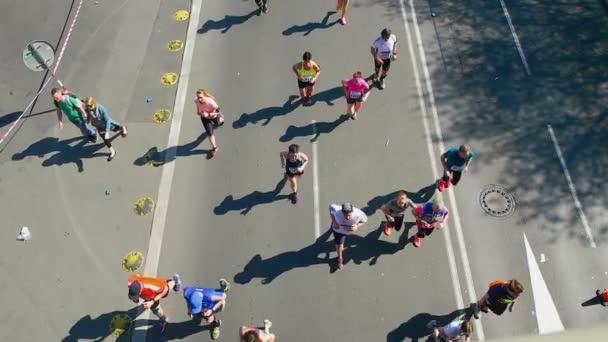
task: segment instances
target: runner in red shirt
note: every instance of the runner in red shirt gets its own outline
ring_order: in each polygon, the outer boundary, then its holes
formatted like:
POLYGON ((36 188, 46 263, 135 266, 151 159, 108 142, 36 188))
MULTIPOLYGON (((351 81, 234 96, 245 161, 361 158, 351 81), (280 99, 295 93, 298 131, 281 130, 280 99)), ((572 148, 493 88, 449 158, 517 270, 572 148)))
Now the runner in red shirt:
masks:
POLYGON ((175 274, 172 278, 167 280, 160 278, 143 276, 135 273, 128 278, 128 285, 129 291, 128 293, 129 299, 138 304, 140 303, 140 299, 143 300, 143 304, 144 308, 149 309, 159 318, 158 327, 161 333, 165 330, 168 323, 168 318, 163 311, 160 305, 160 299, 168 296, 170 288, 177 292, 181 287, 181 281, 179 275, 175 274))

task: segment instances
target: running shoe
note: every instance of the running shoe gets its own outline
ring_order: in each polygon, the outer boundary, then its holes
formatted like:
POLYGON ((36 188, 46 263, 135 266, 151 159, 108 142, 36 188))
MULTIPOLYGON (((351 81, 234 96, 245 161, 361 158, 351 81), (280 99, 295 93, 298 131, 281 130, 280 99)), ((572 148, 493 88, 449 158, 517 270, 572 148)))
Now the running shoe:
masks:
POLYGON ((342 269, 343 267, 343 259, 342 257, 338 257, 338 269, 342 269))
POLYGON ((219 149, 220 148, 216 147, 212 149, 211 152, 211 157, 215 157, 216 156, 219 149))
POLYGON ((380 89, 384 89, 386 88, 386 84, 384 79, 381 79, 380 82, 379 87, 380 89))
POLYGON ((262 9, 263 13, 268 13, 268 8, 266 4, 265 4, 262 9))
POLYGON ((220 336, 220 332, 221 320, 216 319, 211 325, 212 325, 212 327, 210 331, 211 338, 214 340, 219 338, 220 336))
POLYGON ((272 326, 272 322, 270 320, 266 319, 264 321, 264 327, 267 332, 272 326))
POLYGON ((416 235, 414 239, 414 242, 413 243, 416 248, 420 247, 421 243, 421 239, 420 236, 416 235))
POLYGON ((175 292, 179 292, 181 288, 182 284, 179 274, 174 274, 172 278, 172 279, 175 283, 173 289, 175 292))
POLYGON ((121 135, 123 138, 127 136, 128 132, 127 130, 127 126, 124 125, 122 126, 121 135))
POLYGON ((340 19, 340 23, 343 25, 347 25, 347 21, 345 17, 343 17, 340 19))
POLYGON ((355 111, 352 116, 352 119, 355 120, 357 119, 357 114, 355 111))
POLYGON ((292 203, 295 204, 298 202, 299 198, 299 196, 297 192, 294 192, 292 195, 292 203))
POLYGON ((391 225, 390 227, 388 223, 389 222, 385 223, 384 228, 384 233, 386 236, 390 236, 392 232, 392 228, 391 225))
POLYGON ((220 284, 220 288, 222 292, 226 293, 230 290, 231 286, 231 284, 226 280, 227 279, 221 278, 219 282, 220 284))
POLYGON ((260 16, 262 13, 262 8, 263 7, 259 6, 256 14, 258 15, 256 16, 260 16))
POLYGON ((166 316, 164 316, 164 317, 160 319, 156 325, 156 329, 162 334, 166 329, 169 323, 168 321, 168 317, 166 316))
POLYGON ((445 182, 441 180, 438 183, 438 187, 437 187, 439 192, 443 192, 443 190, 444 190, 446 186, 445 187, 445 182))

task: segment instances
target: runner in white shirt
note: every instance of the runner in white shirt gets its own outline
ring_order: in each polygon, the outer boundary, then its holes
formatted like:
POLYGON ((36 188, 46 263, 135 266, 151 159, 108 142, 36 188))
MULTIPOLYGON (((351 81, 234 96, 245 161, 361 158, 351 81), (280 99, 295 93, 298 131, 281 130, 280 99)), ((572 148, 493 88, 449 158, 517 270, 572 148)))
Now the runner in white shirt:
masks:
POLYGON ((329 211, 331 219, 331 228, 332 228, 336 246, 336 250, 338 255, 338 269, 342 269, 343 265, 343 257, 344 243, 346 236, 355 233, 360 226, 367 222, 367 216, 359 209, 354 207, 349 203, 345 203, 341 205, 333 204, 329 206, 329 211))
POLYGON ((433 334, 436 340, 441 340, 450 342, 457 341, 463 337, 465 342, 469 342, 473 333, 473 327, 470 321, 462 320, 455 320, 446 325, 442 327, 437 327, 437 322, 433 320, 429 322, 429 326, 433 328, 434 332, 433 334))
POLYGON ((375 39, 371 47, 371 53, 374 59, 375 70, 374 81, 375 83, 379 82, 379 88, 383 90, 386 86, 384 79, 386 78, 391 65, 391 61, 395 61, 397 58, 397 38, 387 27, 381 31, 381 36, 375 39))

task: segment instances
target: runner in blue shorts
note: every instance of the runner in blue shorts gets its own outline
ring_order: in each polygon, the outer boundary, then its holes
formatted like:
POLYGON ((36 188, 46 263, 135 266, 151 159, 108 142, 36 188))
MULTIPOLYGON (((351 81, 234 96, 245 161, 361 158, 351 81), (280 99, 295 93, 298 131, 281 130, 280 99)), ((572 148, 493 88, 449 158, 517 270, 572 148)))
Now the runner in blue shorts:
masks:
POLYGON ((220 279, 220 289, 218 290, 210 288, 198 287, 184 287, 184 298, 187 304, 189 317, 194 318, 198 321, 200 319, 205 319, 211 326, 210 334, 212 339, 217 339, 220 335, 221 320, 215 318, 215 314, 223 310, 226 303, 226 293, 230 288, 230 284, 224 279, 220 279))

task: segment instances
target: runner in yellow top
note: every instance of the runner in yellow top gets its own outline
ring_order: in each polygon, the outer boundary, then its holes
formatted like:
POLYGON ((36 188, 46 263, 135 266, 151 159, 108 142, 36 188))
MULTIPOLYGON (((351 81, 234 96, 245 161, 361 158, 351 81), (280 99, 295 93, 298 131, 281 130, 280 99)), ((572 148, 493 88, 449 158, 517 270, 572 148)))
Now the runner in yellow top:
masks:
POLYGON ((312 105, 312 97, 314 90, 314 86, 317 79, 320 74, 320 67, 317 63, 313 61, 311 53, 307 51, 303 55, 303 61, 295 64, 292 68, 297 77, 300 96, 304 99, 304 104, 308 105, 312 105))

